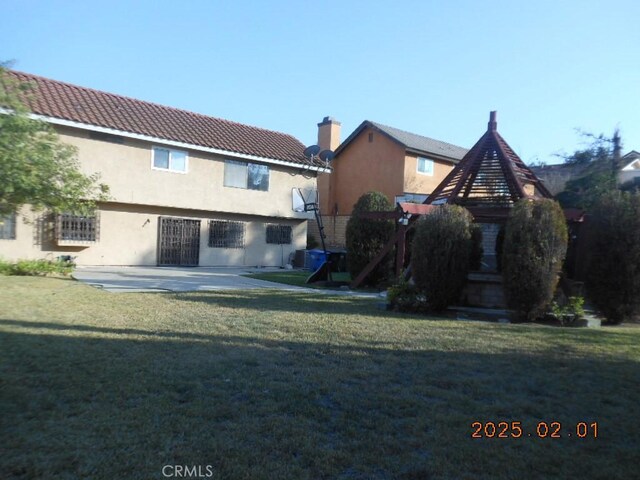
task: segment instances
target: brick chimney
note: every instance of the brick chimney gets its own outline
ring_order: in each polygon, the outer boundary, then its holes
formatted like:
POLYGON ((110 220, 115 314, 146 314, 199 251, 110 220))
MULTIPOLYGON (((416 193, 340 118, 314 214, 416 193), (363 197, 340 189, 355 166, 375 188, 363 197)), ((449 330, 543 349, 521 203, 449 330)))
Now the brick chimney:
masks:
POLYGON ((340 143, 341 123, 328 116, 324 118, 322 122, 318 124, 318 145, 323 149, 328 149, 335 151, 340 143))
MULTIPOLYGON (((340 143, 340 139, 341 123, 327 116, 318 125, 318 140, 317 144, 323 149, 328 149, 335 151, 340 143)), ((317 185, 320 201, 320 210, 324 214, 336 213, 336 209, 332 195, 333 185, 335 181, 335 175, 324 173, 320 173, 317 178, 317 185)))

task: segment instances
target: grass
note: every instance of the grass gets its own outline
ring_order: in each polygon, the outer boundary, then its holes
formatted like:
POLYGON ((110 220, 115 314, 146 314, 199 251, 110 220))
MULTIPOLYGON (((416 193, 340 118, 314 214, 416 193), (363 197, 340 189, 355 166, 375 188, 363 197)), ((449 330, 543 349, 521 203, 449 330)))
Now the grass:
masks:
MULTIPOLYGON (((244 276, 256 279, 297 286, 312 288, 325 288, 314 284, 307 284, 306 281, 313 272, 298 270, 287 270, 282 272, 269 272, 248 274, 244 276)), ((345 282, 349 282, 352 280, 348 272, 337 272, 332 274, 333 281, 345 282)))
POLYGON ((384 479, 635 478, 640 460, 640 329, 626 326, 594 330, 468 322, 395 314, 377 310, 372 300, 300 293, 263 291, 166 294, 111 294, 62 278, 0 277, 0 470, 4 479, 41 478, 144 479, 161 478, 164 465, 210 466, 214 479, 384 479), (522 421, 524 437, 471 439, 472 421, 522 421), (528 437, 539 421, 562 422, 562 439, 528 437), (598 422, 598 439, 567 437, 579 421, 598 422))

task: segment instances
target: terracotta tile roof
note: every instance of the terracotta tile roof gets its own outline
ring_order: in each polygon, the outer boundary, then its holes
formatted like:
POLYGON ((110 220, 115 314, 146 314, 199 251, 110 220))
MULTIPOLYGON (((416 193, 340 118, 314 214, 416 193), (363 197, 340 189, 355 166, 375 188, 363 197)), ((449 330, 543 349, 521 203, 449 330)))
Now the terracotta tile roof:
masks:
MULTIPOLYGON (((28 82, 35 86, 28 104, 33 113, 75 122, 204 147, 288 162, 303 165, 310 165, 303 155, 304 145, 291 135, 259 128, 174 108, 78 86, 17 71, 6 72, 21 82, 28 82)), ((323 166, 319 163, 315 166, 323 166)))

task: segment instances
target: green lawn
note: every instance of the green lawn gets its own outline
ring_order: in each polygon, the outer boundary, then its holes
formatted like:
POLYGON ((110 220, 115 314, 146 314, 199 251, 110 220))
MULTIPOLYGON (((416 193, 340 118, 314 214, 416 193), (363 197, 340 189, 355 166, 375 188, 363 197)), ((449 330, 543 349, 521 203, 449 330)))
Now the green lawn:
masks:
POLYGON ((395 314, 377 310, 374 300, 274 291, 167 294, 110 294, 70 280, 0 276, 0 478, 161 479, 163 465, 200 465, 204 474, 208 465, 215 479, 271 479, 582 478, 620 479, 637 478, 640 461, 640 328, 619 327, 594 330, 468 322, 395 314), (471 439, 473 421, 522 421, 523 437, 471 439), (561 422, 563 439, 529 437, 539 421, 561 422), (575 425, 578 421, 598 422, 598 438, 576 438, 575 425))

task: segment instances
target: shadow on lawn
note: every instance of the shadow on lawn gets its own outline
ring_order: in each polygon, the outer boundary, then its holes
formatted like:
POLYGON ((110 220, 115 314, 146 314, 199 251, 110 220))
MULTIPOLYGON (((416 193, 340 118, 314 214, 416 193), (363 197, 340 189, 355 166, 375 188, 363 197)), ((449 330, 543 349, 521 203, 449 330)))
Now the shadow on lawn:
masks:
POLYGON ((360 315, 389 316, 389 312, 380 308, 377 304, 385 302, 379 298, 343 296, 321 293, 313 293, 290 291, 270 290, 230 291, 217 291, 178 293, 169 294, 165 293, 149 293, 149 295, 170 295, 174 298, 181 301, 207 304, 232 308, 254 309, 260 311, 275 311, 349 314, 360 315))
POLYGON ((596 471, 603 478, 628 478, 640 459, 638 390, 639 363, 603 358, 573 358, 562 354, 481 353, 438 349, 411 350, 269 340, 253 338, 30 322, 6 319, 0 321, 7 331, 0 334, 3 451, 0 468, 5 478, 160 478, 163 465, 212 465, 216 478, 462 478, 501 478, 496 471, 538 472, 541 477, 589 477, 596 471), (561 421, 567 434, 578 421, 599 422, 601 439, 470 439, 472 421, 521 421, 527 432, 534 432, 537 421, 561 421), (106 339, 102 334, 121 336, 106 339))

